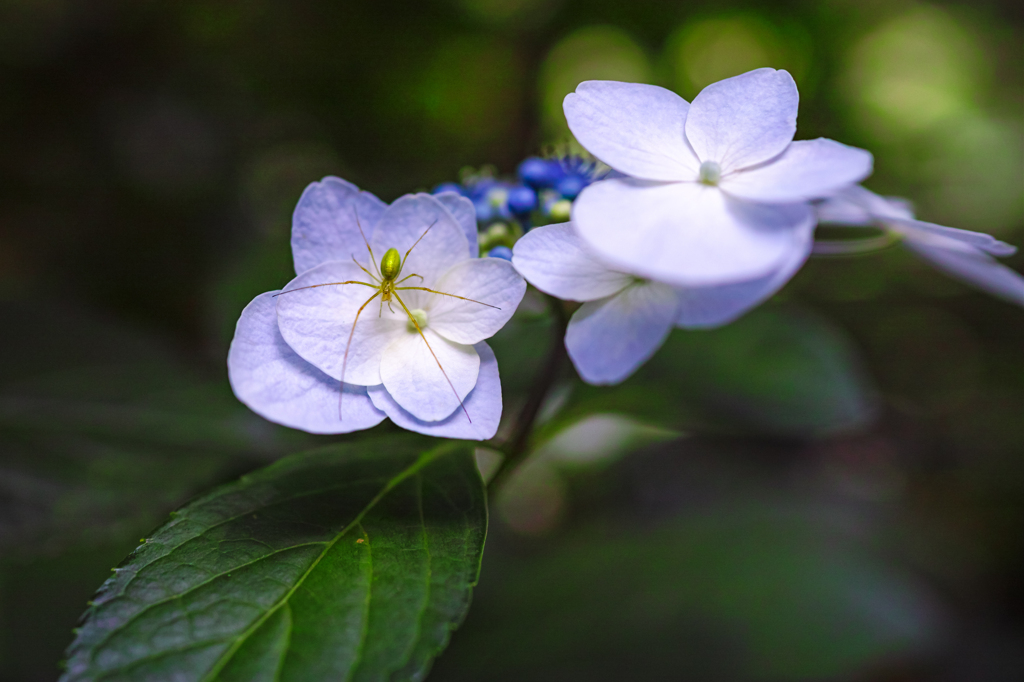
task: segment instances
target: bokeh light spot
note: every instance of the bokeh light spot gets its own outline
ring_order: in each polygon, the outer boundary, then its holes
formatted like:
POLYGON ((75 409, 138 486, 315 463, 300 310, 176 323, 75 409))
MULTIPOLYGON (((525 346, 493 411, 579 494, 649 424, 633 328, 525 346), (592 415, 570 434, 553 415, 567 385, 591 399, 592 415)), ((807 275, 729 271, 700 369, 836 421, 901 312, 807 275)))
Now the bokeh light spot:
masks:
POLYGON ((983 80, 988 67, 985 57, 973 35, 950 16, 937 8, 921 7, 887 22, 865 36, 855 47, 851 54, 848 79, 848 92, 864 126, 877 133, 910 131, 924 129, 950 117, 962 115, 974 106, 979 81, 983 80))
POLYGON ((666 42, 663 58, 668 70, 671 74, 673 87, 687 99, 691 99, 703 88, 711 83, 761 67, 786 68, 799 82, 806 72, 807 56, 799 41, 791 41, 787 44, 771 24, 757 16, 737 16, 735 17, 706 19, 685 24, 676 29, 666 42))
POLYGON ((612 80, 647 83, 652 81, 652 69, 648 58, 643 49, 623 30, 610 26, 590 26, 572 33, 555 45, 545 60, 540 73, 540 85, 543 127, 546 138, 550 141, 559 141, 571 138, 563 113, 562 103, 565 96, 574 90, 579 83, 586 80, 612 80))

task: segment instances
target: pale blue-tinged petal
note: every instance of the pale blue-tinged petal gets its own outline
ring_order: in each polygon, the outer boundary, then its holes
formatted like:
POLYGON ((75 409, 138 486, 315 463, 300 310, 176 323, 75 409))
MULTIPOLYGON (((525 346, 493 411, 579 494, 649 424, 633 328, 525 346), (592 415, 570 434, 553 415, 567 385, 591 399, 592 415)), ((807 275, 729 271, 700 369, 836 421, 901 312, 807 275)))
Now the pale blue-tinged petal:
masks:
POLYGON ((426 299, 424 309, 428 314, 430 329, 455 343, 472 345, 492 336, 505 325, 518 306, 526 291, 526 282, 508 260, 487 257, 467 260, 457 264, 441 276, 435 284, 435 290, 473 299, 479 303, 422 291, 426 299))
POLYGON ((867 226, 873 224, 876 219, 866 208, 859 203, 851 200, 842 193, 840 193, 813 204, 816 218, 818 223, 835 224, 853 226, 867 226))
POLYGON ((312 433, 327 434, 346 433, 371 427, 381 422, 385 415, 373 405, 364 388, 346 384, 344 397, 339 400, 339 381, 326 375, 298 356, 285 341, 278 330, 274 292, 268 292, 256 298, 242 311, 228 355, 228 369, 229 381, 236 396, 254 412, 273 422, 312 433))
POLYGON ((781 155, 763 164, 723 176, 720 185, 723 190, 735 196, 757 202, 776 203, 793 203, 827 196, 866 177, 871 173, 873 160, 870 152, 823 138, 813 140, 792 142, 781 155))
POLYGON ((434 195, 449 211, 461 226, 469 243, 469 255, 474 258, 479 256, 479 247, 476 211, 471 200, 454 191, 448 191, 434 195))
POLYGON ((374 295, 375 288, 356 284, 324 286, 299 290, 304 287, 331 282, 354 280, 366 281, 368 277, 354 263, 330 262, 305 272, 288 284, 277 298, 278 325, 285 340, 296 353, 334 379, 341 379, 344 367, 344 382, 366 386, 381 383, 380 362, 385 349, 396 337, 404 332, 407 318, 398 306, 391 312, 385 303, 382 307, 379 295, 370 302, 359 316, 350 345, 349 335, 360 308, 374 295), (346 347, 348 351, 347 364, 345 360, 346 347))
POLYGON ((679 313, 675 323, 682 328, 712 328, 732 322, 773 295, 786 284, 806 261, 813 245, 813 226, 807 226, 805 241, 802 249, 794 251, 787 260, 772 273, 749 281, 709 287, 693 287, 679 288, 679 313))
POLYGON ((795 133, 799 97, 796 85, 789 73, 783 70, 761 68, 711 84, 702 90, 692 102, 687 117, 685 128, 686 137, 701 162, 712 161, 718 163, 723 174, 764 162, 780 154, 792 140, 795 133))
POLYGON ((587 301, 604 298, 620 291, 635 280, 632 276, 611 268, 592 254, 571 222, 536 227, 518 240, 514 247, 512 263, 529 282, 542 291, 564 300, 587 301))
POLYGON ((400 406, 382 385, 367 388, 369 395, 376 407, 384 411, 391 420, 400 427, 434 437, 474 440, 486 440, 494 436, 498 427, 502 410, 502 397, 497 362, 493 352, 485 342, 473 345, 480 358, 479 372, 476 384, 464 400, 466 412, 459 408, 443 419, 436 421, 425 421, 418 419, 400 406))
POLYGON ((296 275, 324 262, 336 260, 349 261, 353 254, 365 261, 367 253, 365 243, 358 229, 359 224, 368 240, 387 205, 375 196, 340 178, 328 176, 306 187, 293 214, 291 243, 296 275))
POLYGON ((815 208, 819 222, 853 225, 866 225, 882 219, 914 219, 913 206, 905 198, 881 196, 859 185, 853 185, 840 190, 817 204, 815 208))
POLYGON ((898 197, 883 197, 859 186, 850 186, 816 205, 815 209, 819 222, 858 225, 877 224, 903 236, 907 239, 942 248, 956 249, 958 244, 978 249, 995 256, 1007 256, 1015 253, 1017 248, 987 234, 949 227, 915 219, 909 201, 898 197))
POLYGON ((956 278, 985 291, 1019 305, 1024 306, 1024 276, 1006 266, 999 263, 982 251, 965 247, 953 249, 907 239, 904 243, 908 248, 927 260, 939 269, 956 278))
POLYGON ((887 219, 883 222, 894 231, 903 235, 908 242, 912 241, 941 248, 955 248, 955 244, 961 244, 978 249, 994 256, 1007 256, 1012 255, 1018 251, 1016 247, 1001 241, 987 234, 939 225, 923 221, 910 219, 887 219))
POLYGON ((614 267, 645 277, 677 285, 703 286, 750 280, 771 273, 805 245, 807 225, 813 224, 814 216, 808 204, 769 205, 752 203, 729 197, 718 188, 697 183, 676 183, 656 184, 626 178, 597 182, 587 187, 573 205, 572 218, 580 235, 597 255, 614 267))
POLYGON ((443 273, 456 263, 469 258, 469 245, 462 227, 447 208, 434 196, 422 193, 403 196, 390 205, 382 215, 370 242, 378 262, 389 248, 395 248, 403 260, 400 279, 415 274, 423 276, 419 283, 429 287, 443 273), (405 255, 410 248, 414 248, 406 260, 405 255))
POLYGON ((657 86, 613 81, 586 81, 577 85, 576 92, 566 96, 563 106, 569 128, 581 145, 597 158, 618 171, 638 178, 666 181, 695 179, 700 165, 685 139, 684 128, 689 104, 675 93, 657 86))
POLYGON ((565 342, 570 358, 583 380, 592 384, 616 384, 626 379, 662 345, 677 316, 678 300, 676 292, 667 285, 651 282, 636 282, 611 297, 584 303, 573 315, 568 326, 565 342))
POLYGON ((443 338, 428 327, 421 337, 413 328, 395 338, 385 351, 380 363, 380 373, 383 385, 394 400, 405 410, 421 421, 440 421, 451 415, 474 387, 478 377, 480 358, 473 346, 454 343, 443 338))

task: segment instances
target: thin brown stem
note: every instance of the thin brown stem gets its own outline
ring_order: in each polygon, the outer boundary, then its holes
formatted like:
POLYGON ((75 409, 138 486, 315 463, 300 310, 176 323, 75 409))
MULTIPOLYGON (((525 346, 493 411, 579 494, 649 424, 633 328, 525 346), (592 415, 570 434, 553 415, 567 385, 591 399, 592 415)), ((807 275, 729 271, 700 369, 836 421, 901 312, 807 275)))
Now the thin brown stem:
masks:
POLYGON ((489 483, 489 489, 498 490, 508 477, 519 465, 529 452, 530 440, 537 417, 551 389, 561 374, 561 370, 568 359, 568 355, 564 342, 564 338, 568 322, 568 315, 561 301, 546 294, 549 309, 553 317, 550 346, 546 360, 535 376, 526 401, 518 415, 512 433, 500 449, 504 453, 504 458, 489 483))

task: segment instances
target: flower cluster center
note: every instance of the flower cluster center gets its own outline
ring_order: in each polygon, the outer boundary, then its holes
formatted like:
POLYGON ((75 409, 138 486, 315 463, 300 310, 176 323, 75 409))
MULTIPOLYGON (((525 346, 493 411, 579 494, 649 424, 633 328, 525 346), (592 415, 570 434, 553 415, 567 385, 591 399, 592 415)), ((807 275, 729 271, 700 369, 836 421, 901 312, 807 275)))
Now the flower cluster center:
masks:
POLYGON ((414 324, 411 318, 407 323, 407 329, 411 332, 415 333, 417 330, 416 325, 418 325, 420 330, 425 329, 428 325, 428 315, 426 311, 419 308, 411 309, 410 313, 413 319, 415 319, 416 324, 414 324))
POLYGON ((717 185, 721 177, 721 166, 716 162, 711 160, 702 162, 699 172, 699 178, 700 182, 710 185, 717 185))

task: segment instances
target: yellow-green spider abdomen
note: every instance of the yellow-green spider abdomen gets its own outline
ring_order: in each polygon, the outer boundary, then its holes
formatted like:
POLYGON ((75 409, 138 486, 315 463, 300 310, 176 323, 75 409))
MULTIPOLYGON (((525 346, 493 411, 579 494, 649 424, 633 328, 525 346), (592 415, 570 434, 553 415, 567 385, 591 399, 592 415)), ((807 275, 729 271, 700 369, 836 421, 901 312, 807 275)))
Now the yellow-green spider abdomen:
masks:
POLYGON ((390 248, 384 255, 381 261, 380 269, 383 280, 394 280, 398 275, 401 269, 401 258, 398 252, 395 248, 390 248))

